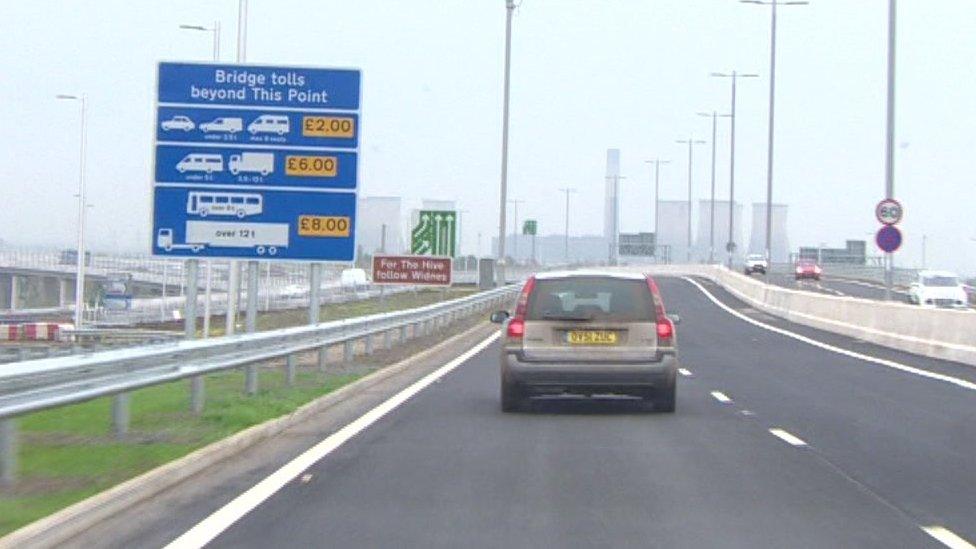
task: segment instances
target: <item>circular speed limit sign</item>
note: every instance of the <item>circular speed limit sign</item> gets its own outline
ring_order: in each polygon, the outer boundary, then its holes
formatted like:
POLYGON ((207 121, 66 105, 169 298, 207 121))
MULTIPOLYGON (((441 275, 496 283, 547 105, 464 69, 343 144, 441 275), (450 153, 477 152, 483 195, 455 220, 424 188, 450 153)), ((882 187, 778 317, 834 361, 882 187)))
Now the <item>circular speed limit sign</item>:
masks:
POLYGON ((896 199, 883 199, 876 207, 876 216, 879 222, 885 225, 893 225, 897 224, 902 220, 903 214, 903 207, 896 199))

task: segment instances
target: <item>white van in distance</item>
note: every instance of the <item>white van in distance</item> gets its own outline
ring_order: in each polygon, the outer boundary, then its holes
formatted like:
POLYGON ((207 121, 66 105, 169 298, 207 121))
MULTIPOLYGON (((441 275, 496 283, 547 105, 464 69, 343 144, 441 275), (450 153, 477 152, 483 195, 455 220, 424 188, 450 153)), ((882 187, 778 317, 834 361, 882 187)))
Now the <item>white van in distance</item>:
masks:
POLYGON ((248 132, 252 135, 256 135, 260 133, 273 133, 281 136, 290 132, 290 125, 288 116, 282 115, 277 115, 265 114, 260 116, 249 124, 247 128, 248 132))

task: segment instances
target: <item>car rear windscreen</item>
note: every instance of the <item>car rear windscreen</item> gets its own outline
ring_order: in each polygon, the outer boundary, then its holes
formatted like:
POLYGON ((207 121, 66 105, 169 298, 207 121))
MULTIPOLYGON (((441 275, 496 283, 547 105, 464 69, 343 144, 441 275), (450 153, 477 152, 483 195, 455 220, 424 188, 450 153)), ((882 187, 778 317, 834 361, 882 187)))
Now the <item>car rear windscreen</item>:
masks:
POLYGON ((570 277, 561 279, 545 279, 537 280, 528 302, 525 320, 598 320, 628 322, 655 321, 655 311, 651 294, 646 281, 605 277, 570 277))

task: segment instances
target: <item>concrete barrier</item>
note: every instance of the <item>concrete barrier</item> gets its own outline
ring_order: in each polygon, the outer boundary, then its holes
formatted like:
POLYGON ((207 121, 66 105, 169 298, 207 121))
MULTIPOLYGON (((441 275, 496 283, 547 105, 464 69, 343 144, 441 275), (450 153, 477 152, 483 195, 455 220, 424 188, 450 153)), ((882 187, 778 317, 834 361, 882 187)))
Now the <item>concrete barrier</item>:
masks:
POLYGON ((719 284, 729 292, 758 310, 784 318, 796 323, 929 357, 948 360, 976 366, 976 312, 968 310, 929 309, 907 304, 827 295, 764 284, 760 279, 749 277, 719 266, 697 265, 662 265, 627 268, 659 275, 705 277, 719 284))

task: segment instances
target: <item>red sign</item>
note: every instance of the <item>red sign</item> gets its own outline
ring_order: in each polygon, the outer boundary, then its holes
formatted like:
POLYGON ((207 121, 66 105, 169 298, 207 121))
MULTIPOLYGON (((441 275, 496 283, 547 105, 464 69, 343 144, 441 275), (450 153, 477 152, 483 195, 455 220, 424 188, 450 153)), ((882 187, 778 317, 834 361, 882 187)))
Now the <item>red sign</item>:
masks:
POLYGON ((374 284, 428 285, 439 286, 451 286, 452 264, 451 258, 420 256, 373 256, 373 265, 372 278, 374 284))

